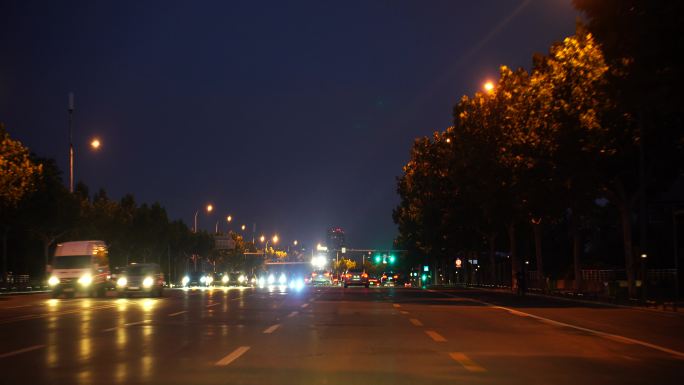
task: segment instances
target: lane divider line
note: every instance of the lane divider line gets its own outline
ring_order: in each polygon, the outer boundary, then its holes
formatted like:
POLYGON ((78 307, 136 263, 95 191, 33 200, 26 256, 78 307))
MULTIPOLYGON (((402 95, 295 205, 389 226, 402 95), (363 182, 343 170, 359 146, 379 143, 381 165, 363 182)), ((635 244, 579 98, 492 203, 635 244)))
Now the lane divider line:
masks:
POLYGON ((393 303, 393 307, 398 308, 402 307, 401 306, 401 305, 395 303, 394 305, 393 303))
POLYGON ((187 313, 187 310, 183 310, 185 311, 181 311, 173 313, 172 313, 167 316, 172 317, 182 314, 187 313))
POLYGON ((301 308, 305 308, 309 306, 309 304, 307 303, 305 303, 301 305, 301 308))
POLYGON ((110 332, 116 330, 120 328, 126 328, 124 327, 139 325, 151 322, 151 320, 145 320, 141 321, 134 322, 128 323, 126 323, 120 326, 116 326, 111 328, 105 329, 104 328, 103 332, 110 332))
POLYGON ((215 302, 217 303, 213 303, 205 306, 207 307, 205 308, 208 308, 222 304, 219 302, 215 302))
POLYGON ((33 346, 21 349, 6 353, 2 354, 0 354, 0 359, 13 356, 16 355, 40 349, 45 347, 45 345, 35 345, 33 346))
POLYGON ((298 311, 293 311, 286 317, 291 318, 297 315, 298 313, 298 311))
MULTIPOLYGON (((529 317, 553 326, 565 327, 589 333, 607 339, 628 344, 634 344, 660 351, 674 356, 680 359, 684 360, 684 352, 679 351, 640 340, 635 339, 610 333, 583 327, 558 321, 528 313, 512 309, 507 307, 495 305, 484 301, 476 300, 472 300, 481 303, 492 308, 503 310, 513 314, 529 317)), ((451 297, 460 298, 448 293, 444 293, 434 290, 427 290, 451 297)))
POLYGON ((406 311, 401 310, 400 313, 404 315, 408 315, 409 313, 410 312, 406 311))
POLYGON ((471 372, 486 372, 486 369, 481 366, 477 364, 465 354, 461 352, 451 352, 449 354, 452 359, 456 361, 460 364, 467 370, 471 372))
POLYGON ((412 318, 408 320, 415 326, 422 327, 423 325, 423 324, 420 320, 413 318, 412 318))
POLYGON ((424 332, 436 342, 446 342, 447 340, 441 335, 435 331, 429 330, 428 330, 424 332))
POLYGON ((215 366, 227 366, 249 350, 251 346, 240 346, 232 352, 227 355, 215 363, 215 366))
POLYGON ((270 334, 274 332, 274 331, 280 327, 280 324, 274 324, 263 331, 263 334, 270 334))

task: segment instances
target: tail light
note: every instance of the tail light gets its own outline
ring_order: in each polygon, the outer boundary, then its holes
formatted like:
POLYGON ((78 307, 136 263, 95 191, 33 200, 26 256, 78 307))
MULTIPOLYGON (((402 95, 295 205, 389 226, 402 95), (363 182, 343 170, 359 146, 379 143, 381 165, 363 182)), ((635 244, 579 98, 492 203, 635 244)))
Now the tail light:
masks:
POLYGON ((364 273, 362 275, 363 278, 367 278, 368 276, 368 274, 364 273))
POLYGON ((324 275, 324 276, 328 277, 330 275, 329 272, 325 272, 324 275))
POLYGON ((394 275, 393 278, 396 279, 398 278, 398 275, 394 275))
POLYGON ((347 278, 351 278, 352 275, 349 273, 347 273, 346 276, 347 278))
POLYGON ((316 277, 317 275, 317 273, 313 272, 312 275, 312 277, 316 277))

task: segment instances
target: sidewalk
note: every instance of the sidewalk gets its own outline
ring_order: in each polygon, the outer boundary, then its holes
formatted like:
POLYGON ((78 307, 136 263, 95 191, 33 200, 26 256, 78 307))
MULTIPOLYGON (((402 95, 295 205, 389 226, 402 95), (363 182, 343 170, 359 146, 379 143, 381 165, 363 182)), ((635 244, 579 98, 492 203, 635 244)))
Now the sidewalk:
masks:
MULTIPOLYGON (((560 294, 546 294, 539 292, 528 292, 524 295, 528 296, 580 303, 596 305, 601 305, 614 307, 635 309, 648 311, 674 313, 678 313, 678 309, 684 307, 684 302, 678 301, 676 308, 672 302, 668 302, 658 303, 654 301, 649 301, 645 304, 640 302, 626 303, 622 303, 609 300, 603 300, 598 297, 594 299, 588 297, 576 298, 582 294, 572 294, 572 297, 560 294)), ((436 289, 443 288, 455 288, 455 287, 494 292, 510 294, 515 297, 517 294, 507 287, 498 287, 460 284, 458 285, 432 285, 428 287, 436 289)))

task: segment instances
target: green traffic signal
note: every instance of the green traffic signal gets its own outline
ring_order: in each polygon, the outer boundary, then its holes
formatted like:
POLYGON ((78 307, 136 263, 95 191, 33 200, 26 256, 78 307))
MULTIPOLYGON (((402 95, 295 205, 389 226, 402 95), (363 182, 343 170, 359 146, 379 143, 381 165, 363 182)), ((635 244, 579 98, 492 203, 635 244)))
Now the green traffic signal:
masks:
POLYGON ((389 263, 392 264, 395 262, 395 257, 394 255, 390 255, 389 258, 389 263))
POLYGON ((381 261, 381 256, 377 255, 376 255, 374 259, 375 263, 380 263, 381 261))
POLYGON ((421 279, 424 283, 427 279, 427 275, 426 274, 422 274, 421 279))

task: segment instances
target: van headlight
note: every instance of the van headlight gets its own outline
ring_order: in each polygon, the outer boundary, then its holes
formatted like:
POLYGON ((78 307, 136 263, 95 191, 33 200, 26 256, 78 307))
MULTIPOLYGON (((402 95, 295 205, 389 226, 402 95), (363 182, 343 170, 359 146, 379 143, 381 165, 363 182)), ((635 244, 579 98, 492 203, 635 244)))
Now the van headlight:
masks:
POLYGON ((78 279, 78 283, 82 285, 83 286, 88 286, 91 284, 93 280, 91 275, 89 274, 85 274, 78 279))
POLYGON ((211 276, 207 276, 205 279, 205 284, 210 286, 213 281, 213 277, 211 276))
POLYGON ((51 276, 48 280, 48 285, 51 286, 55 286, 60 283, 60 282, 59 278, 55 276, 51 276))
POLYGON ((246 278, 244 275, 240 275, 238 278, 238 282, 241 284, 245 282, 246 278))
POLYGON ((183 277, 181 282, 183 286, 189 285, 188 284, 190 280, 188 276, 185 276, 183 277))
POLYGON ((222 279, 222 283, 226 284, 227 283, 229 282, 229 277, 227 275, 223 275, 222 279))
POLYGON ((148 288, 149 288, 153 285, 153 281, 152 277, 145 277, 142 284, 143 284, 143 287, 148 288))
POLYGON ((117 286, 120 287, 125 287, 127 284, 127 279, 124 277, 122 277, 117 280, 117 286))

